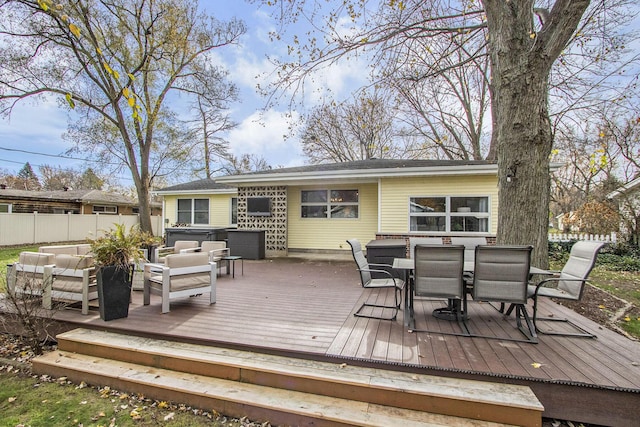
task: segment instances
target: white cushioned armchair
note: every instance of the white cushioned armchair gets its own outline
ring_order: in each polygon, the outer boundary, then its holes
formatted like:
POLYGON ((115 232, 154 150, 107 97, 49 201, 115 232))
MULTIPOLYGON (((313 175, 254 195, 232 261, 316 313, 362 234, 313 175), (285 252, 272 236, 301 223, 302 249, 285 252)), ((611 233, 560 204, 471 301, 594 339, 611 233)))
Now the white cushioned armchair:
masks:
POLYGON ((197 296, 204 293, 210 293, 210 304, 214 304, 216 300, 216 262, 210 262, 208 253, 198 252, 200 253, 187 253, 168 255, 165 259, 164 264, 144 264, 144 305, 150 305, 150 293, 162 295, 162 313, 170 312, 170 300, 178 298, 197 296))

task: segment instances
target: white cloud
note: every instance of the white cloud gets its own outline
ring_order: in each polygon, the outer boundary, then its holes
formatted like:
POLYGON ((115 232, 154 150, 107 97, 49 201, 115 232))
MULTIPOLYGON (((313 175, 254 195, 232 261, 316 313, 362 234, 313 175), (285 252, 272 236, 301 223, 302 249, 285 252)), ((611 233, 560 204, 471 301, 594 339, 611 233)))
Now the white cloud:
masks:
POLYGON ((263 113, 257 111, 243 120, 236 129, 232 130, 228 137, 231 152, 238 157, 247 153, 264 158, 273 166, 281 165, 285 166, 302 163, 301 156, 301 148, 297 139, 293 138, 288 138, 290 123, 300 118, 297 113, 291 115, 273 110, 269 110, 263 113))

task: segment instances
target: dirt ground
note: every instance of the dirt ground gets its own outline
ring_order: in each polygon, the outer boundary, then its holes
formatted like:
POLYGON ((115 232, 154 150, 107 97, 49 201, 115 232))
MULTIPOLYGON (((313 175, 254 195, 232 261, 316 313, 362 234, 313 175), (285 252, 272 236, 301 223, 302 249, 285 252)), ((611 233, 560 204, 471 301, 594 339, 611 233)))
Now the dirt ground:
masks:
POLYGON ((627 302, 612 295, 605 291, 590 285, 586 285, 583 297, 580 301, 575 301, 557 300, 558 303, 563 305, 607 328, 614 330, 615 332, 622 333, 620 329, 615 327, 615 322, 627 314, 633 318, 640 317, 640 308, 636 307, 629 308, 627 302))

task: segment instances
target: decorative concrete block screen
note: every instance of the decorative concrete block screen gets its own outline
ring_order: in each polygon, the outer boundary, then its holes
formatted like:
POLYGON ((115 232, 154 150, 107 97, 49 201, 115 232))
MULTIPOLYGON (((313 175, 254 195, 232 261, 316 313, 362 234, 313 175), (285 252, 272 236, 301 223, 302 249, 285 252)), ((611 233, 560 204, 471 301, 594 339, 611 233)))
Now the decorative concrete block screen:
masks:
POLYGON ((267 186, 265 187, 242 187, 238 188, 238 195, 237 218, 238 229, 265 230, 265 248, 268 255, 281 254, 286 253, 287 249, 287 243, 286 239, 287 231, 287 186, 267 186), (271 216, 249 216, 247 210, 247 199, 251 197, 267 197, 271 199, 271 216))

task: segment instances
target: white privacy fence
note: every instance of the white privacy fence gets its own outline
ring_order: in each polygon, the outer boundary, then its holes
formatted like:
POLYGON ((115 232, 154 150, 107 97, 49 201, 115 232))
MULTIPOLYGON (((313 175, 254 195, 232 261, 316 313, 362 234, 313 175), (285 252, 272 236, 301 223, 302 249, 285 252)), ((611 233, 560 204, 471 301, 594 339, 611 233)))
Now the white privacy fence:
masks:
MULTIPOLYGON (((103 231, 113 228, 114 223, 124 224, 128 229, 139 222, 138 215, 94 215, 25 213, 12 213, 8 214, 0 214, 0 246, 46 243, 52 242, 82 241, 88 238, 94 238, 101 235, 103 231)), ((161 234, 161 216, 151 216, 152 226, 155 235, 161 234)))
POLYGON ((594 241, 612 243, 617 243, 617 232, 611 232, 610 234, 604 235, 606 234, 598 235, 582 233, 548 233, 548 240, 551 242, 578 241, 594 241))

